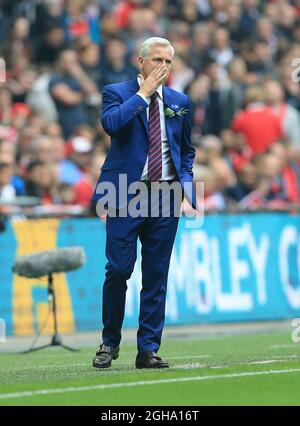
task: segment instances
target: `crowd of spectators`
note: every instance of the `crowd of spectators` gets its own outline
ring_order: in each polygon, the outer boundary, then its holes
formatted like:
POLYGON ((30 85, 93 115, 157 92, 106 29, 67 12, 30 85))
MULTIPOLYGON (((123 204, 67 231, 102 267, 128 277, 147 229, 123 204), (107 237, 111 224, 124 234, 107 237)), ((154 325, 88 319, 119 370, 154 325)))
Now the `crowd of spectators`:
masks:
POLYGON ((78 205, 88 209, 93 189, 111 140, 102 129, 99 117, 102 90, 105 85, 130 79, 136 76, 137 47, 146 37, 157 36, 168 38, 175 47, 176 55, 167 85, 190 95, 192 119, 192 141, 196 150, 194 173, 196 179, 205 183, 205 208, 209 211, 223 211, 227 209, 291 209, 300 205, 300 53, 300 0, 23 0, 0 0, 0 56, 6 61, 6 82, 0 85, 0 205, 12 203, 22 196, 35 197, 42 206, 78 205))

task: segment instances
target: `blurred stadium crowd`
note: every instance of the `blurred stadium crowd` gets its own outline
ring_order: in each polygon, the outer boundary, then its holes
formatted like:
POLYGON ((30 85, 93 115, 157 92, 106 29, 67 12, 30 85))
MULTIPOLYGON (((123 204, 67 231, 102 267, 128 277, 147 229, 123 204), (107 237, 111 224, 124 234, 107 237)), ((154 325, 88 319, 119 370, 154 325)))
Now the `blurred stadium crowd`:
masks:
POLYGON ((207 211, 273 209, 277 210, 298 209, 300 198, 300 86, 297 82, 298 72, 292 62, 300 57, 300 0, 45 0, 0 0, 0 55, 6 62, 6 83, 1 83, 0 91, 0 210, 9 211, 9 206, 25 196, 33 197, 42 206, 55 210, 55 206, 78 206, 80 212, 88 211, 92 192, 110 142, 100 125, 101 93, 104 85, 134 78, 138 72, 135 66, 138 46, 146 37, 159 36, 168 38, 177 50, 172 73, 167 83, 171 88, 188 93, 191 99, 192 125, 192 140, 196 150, 194 178, 205 182, 205 207, 207 211))

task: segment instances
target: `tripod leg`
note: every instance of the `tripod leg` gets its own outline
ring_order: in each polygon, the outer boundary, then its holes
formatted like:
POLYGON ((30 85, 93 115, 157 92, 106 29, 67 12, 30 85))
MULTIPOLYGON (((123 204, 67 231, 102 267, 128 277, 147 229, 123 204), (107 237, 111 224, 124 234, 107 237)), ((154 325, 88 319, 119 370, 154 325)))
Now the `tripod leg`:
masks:
POLYGON ((19 353, 22 354, 27 354, 36 351, 51 347, 61 347, 67 350, 75 352, 80 350, 68 346, 61 343, 57 344, 53 344, 51 343, 49 344, 43 345, 39 347, 33 348, 31 348, 25 351, 19 353))
POLYGON ((47 348, 53 345, 49 344, 45 344, 47 345, 43 345, 39 347, 33 348, 31 348, 25 351, 21 352, 21 354, 25 354, 36 351, 47 348))
POLYGON ((79 351, 79 349, 76 349, 63 344, 59 345, 62 347, 63 347, 63 348, 68 350, 71 351, 76 352, 74 351, 79 351))

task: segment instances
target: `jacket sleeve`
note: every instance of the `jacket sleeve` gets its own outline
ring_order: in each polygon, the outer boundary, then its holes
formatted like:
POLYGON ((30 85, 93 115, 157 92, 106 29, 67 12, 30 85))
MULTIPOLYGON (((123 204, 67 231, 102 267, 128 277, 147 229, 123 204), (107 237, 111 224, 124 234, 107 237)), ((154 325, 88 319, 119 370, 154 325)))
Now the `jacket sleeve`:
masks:
POLYGON ((124 102, 115 90, 111 86, 106 86, 103 91, 102 96, 102 116, 101 120, 104 130, 111 136, 117 133, 125 126, 131 121, 139 114, 143 111, 148 107, 148 103, 139 95, 135 94, 124 102))
POLYGON ((192 144, 191 139, 191 108, 189 99, 187 96, 187 103, 185 107, 189 111, 184 116, 184 120, 181 138, 181 169, 183 173, 187 173, 193 176, 193 171, 192 171, 195 154, 195 150, 192 144))

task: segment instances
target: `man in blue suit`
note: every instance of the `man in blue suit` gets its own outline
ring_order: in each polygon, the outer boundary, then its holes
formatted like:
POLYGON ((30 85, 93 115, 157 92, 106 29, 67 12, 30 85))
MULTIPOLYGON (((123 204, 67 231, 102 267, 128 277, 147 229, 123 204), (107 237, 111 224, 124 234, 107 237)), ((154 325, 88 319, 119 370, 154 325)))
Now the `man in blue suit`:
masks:
POLYGON ((170 73, 174 53, 174 49, 168 40, 152 36, 141 45, 138 60, 140 73, 134 80, 106 86, 103 91, 102 126, 111 137, 111 149, 102 168, 100 177, 93 196, 94 201, 100 203, 107 199, 102 188, 104 183, 113 184, 119 196, 115 203, 116 214, 108 214, 106 226, 107 239, 106 244, 106 254, 108 261, 106 268, 106 276, 103 288, 103 301, 102 318, 103 322, 102 343, 93 360, 93 367, 100 368, 110 367, 113 360, 118 358, 122 324, 124 316, 127 282, 133 271, 136 260, 137 239, 140 238, 142 249, 142 288, 140 296, 139 326, 137 336, 137 347, 136 368, 168 368, 168 363, 158 356, 164 323, 168 271, 172 249, 178 225, 179 210, 173 196, 169 202, 169 215, 162 214, 163 201, 160 193, 158 197, 159 214, 151 214, 151 203, 154 191, 159 191, 160 186, 177 183, 180 189, 180 203, 183 192, 195 209, 196 205, 195 191, 192 186, 192 167, 195 153, 190 140, 191 126, 189 100, 186 95, 163 86, 170 73), (141 187, 146 189, 139 198, 139 205, 146 204, 147 215, 132 215, 128 210, 124 215, 124 207, 128 206, 128 202, 121 193, 120 176, 126 176, 126 190, 135 182, 141 183, 141 187))

